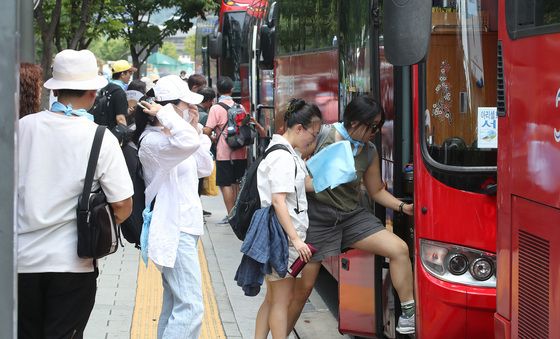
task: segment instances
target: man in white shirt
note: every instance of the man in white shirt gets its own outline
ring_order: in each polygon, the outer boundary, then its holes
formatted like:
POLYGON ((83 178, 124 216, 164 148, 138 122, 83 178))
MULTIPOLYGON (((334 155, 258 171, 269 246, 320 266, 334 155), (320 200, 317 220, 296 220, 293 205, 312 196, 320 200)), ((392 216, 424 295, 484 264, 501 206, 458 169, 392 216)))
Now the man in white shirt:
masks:
MULTIPOLYGON (((52 89, 57 98, 50 109, 26 116, 19 121, 19 161, 17 226, 18 242, 18 338, 81 338, 95 301, 97 270, 92 259, 80 259, 77 254, 77 226, 76 213, 78 198, 82 192, 86 170, 94 136, 97 127, 87 110, 93 105, 97 89, 104 87, 108 82, 97 74, 96 57, 89 51, 64 50, 56 55, 53 66, 53 77, 43 85, 48 89, 52 89)), ((94 187, 101 186, 114 212, 116 222, 120 223, 131 214, 133 188, 123 155, 116 139, 108 130, 104 136, 94 177, 94 187)))

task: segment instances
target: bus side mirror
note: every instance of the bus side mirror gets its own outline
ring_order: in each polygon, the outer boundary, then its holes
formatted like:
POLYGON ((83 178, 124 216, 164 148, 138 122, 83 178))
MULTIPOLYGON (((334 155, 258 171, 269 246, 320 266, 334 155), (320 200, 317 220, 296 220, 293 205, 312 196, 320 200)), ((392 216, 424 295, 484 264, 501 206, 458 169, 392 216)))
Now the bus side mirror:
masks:
POLYGON ((273 69, 274 56, 275 50, 275 27, 271 28, 267 25, 263 25, 260 29, 260 47, 261 57, 260 64, 261 68, 266 69, 273 69))
POLYGON ((407 66, 421 62, 425 57, 427 53, 431 32, 431 20, 432 2, 424 0, 387 0, 383 2, 383 26, 384 37, 383 35, 385 55, 388 61, 395 66, 407 66))
POLYGON ((209 55, 212 59, 216 59, 222 56, 222 33, 220 32, 216 32, 218 33, 213 33, 208 36, 208 51, 209 55))

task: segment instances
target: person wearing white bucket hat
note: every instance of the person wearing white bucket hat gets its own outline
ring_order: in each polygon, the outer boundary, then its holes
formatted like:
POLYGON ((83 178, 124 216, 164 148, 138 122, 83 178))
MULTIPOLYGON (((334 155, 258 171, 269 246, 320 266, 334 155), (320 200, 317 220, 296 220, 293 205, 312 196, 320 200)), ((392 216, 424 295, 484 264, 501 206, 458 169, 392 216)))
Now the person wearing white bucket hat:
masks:
POLYGON ((202 126, 198 122, 198 111, 196 105, 202 101, 203 97, 190 91, 186 82, 175 75, 169 75, 161 78, 147 94, 153 98, 155 102, 140 101, 145 108, 138 107, 135 113, 136 129, 133 139, 139 147, 138 154, 143 170, 146 187, 146 214, 152 209, 151 222, 143 227, 141 239, 142 256, 144 260, 151 259, 162 273, 163 293, 163 303, 158 325, 158 338, 199 338, 204 310, 202 295, 202 284, 197 245, 199 237, 203 234, 203 218, 201 201, 198 195, 198 179, 210 175, 213 168, 213 161, 210 151, 211 140, 202 131, 202 126), (156 194, 155 203, 152 208, 152 202, 156 194))
MULTIPOLYGON (((19 150, 19 171, 17 191, 18 275, 18 338, 81 338, 94 304, 98 271, 93 260, 79 258, 77 254, 77 228, 76 211, 79 197, 82 192, 86 170, 94 136, 97 127, 86 110, 92 106, 98 89, 106 85, 107 81, 98 75, 96 59, 91 51, 64 50, 56 55, 53 64, 53 76, 43 86, 52 89, 58 97, 50 109, 26 116, 19 120, 18 142, 19 150)), ((113 209, 118 224, 129 216, 132 208, 133 186, 118 141, 110 132, 105 131, 94 178, 94 187, 101 187, 113 209)))

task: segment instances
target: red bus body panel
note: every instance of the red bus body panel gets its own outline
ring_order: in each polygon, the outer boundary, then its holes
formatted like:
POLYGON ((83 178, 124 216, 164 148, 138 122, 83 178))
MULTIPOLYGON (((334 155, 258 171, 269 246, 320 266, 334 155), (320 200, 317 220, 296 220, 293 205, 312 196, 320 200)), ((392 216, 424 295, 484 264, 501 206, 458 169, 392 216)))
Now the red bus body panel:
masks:
POLYGON ((560 33, 525 37, 512 41, 507 31, 504 0, 499 2, 499 37, 503 46, 503 64, 505 83, 506 116, 499 119, 498 186, 498 237, 497 242, 498 264, 497 308, 495 316, 495 338, 547 337, 560 338, 560 215, 560 137, 555 138, 555 132, 560 133, 560 73, 558 66, 560 33))
POLYGON ((287 104, 292 97, 301 98, 307 101, 317 104, 323 115, 323 120, 327 123, 332 123, 338 121, 338 54, 336 50, 329 50, 300 55, 293 55, 281 56, 276 58, 275 71, 276 76, 275 83, 275 100, 276 124, 275 129, 276 133, 282 133, 283 129, 283 117, 287 104))
POLYGON ((467 192, 448 187, 437 180, 430 174, 423 161, 420 146, 418 128, 418 69, 414 67, 413 75, 414 111, 414 155, 415 247, 415 289, 417 305, 417 329, 416 334, 418 338, 493 338, 493 315, 495 308, 495 288, 479 288, 443 281, 434 277, 424 269, 421 262, 420 239, 434 240, 468 247, 495 253, 496 225, 496 197, 467 192))
POLYGON ((351 250, 338 256, 337 264, 339 264, 338 276, 339 286, 339 332, 361 336, 374 334, 376 329, 375 318, 375 285, 374 281, 375 275, 375 256, 369 253, 358 250, 351 250))

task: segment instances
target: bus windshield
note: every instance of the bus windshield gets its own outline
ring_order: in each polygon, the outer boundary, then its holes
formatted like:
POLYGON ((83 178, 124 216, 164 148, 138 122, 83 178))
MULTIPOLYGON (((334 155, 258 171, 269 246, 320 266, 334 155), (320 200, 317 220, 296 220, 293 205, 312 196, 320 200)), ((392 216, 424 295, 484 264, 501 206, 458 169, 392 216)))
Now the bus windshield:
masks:
POLYGON ((447 0, 433 1, 432 14, 432 25, 430 47, 426 63, 426 109, 423 113, 424 139, 428 152, 423 155, 431 157, 437 163, 457 167, 457 172, 466 167, 485 167, 496 166, 497 152, 496 77, 497 53, 497 0, 469 0, 465 1, 447 0))
POLYGON ((241 84, 239 71, 241 59, 241 39, 245 17, 245 11, 238 11, 236 12, 228 12, 224 14, 223 29, 223 50, 224 54, 222 60, 221 75, 230 77, 234 82, 234 86, 233 93, 239 93, 241 84))

